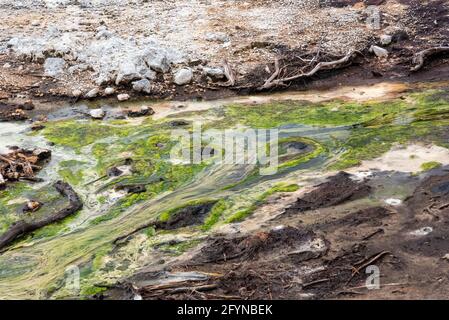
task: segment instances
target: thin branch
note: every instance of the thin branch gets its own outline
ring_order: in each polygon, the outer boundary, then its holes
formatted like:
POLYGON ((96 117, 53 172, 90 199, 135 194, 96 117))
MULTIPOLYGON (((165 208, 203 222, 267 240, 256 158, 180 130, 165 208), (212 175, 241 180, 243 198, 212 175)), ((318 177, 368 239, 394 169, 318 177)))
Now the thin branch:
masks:
POLYGON ((275 70, 273 74, 267 79, 264 85, 265 86, 272 82, 274 80, 278 77, 281 69, 280 68, 279 63, 279 59, 277 56, 275 59, 275 70))
POLYGON ((346 285, 348 285, 354 277, 354 276, 360 272, 360 270, 361 270, 375 262, 384 256, 388 254, 391 254, 391 252, 387 251, 383 251, 369 258, 368 259, 365 263, 365 261, 361 262, 362 263, 361 265, 357 267, 353 267, 353 270, 351 278, 347 281, 346 285))

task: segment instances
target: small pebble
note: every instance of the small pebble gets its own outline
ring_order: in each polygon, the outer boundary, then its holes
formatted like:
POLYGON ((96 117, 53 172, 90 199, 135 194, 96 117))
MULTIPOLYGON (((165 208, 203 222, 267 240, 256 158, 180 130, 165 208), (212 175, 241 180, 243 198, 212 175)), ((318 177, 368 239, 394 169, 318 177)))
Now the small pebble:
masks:
POLYGON ((118 96, 117 94, 117 99, 120 101, 125 101, 129 100, 130 96, 127 94, 119 94, 118 96))
POLYGON ((433 232, 433 228, 431 227, 423 227, 423 228, 410 232, 410 235, 417 236, 425 236, 433 232))
POLYGON ((399 199, 390 198, 385 200, 385 203, 392 206, 398 206, 402 204, 402 201, 399 199))
POLYGON ((107 87, 104 92, 105 92, 105 95, 111 95, 115 93, 115 89, 111 87, 107 87))

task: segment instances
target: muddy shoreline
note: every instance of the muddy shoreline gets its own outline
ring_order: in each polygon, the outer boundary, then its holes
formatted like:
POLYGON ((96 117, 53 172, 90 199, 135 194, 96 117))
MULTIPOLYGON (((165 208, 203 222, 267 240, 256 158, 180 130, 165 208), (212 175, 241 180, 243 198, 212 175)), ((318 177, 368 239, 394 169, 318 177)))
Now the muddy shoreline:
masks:
MULTIPOLYGON (((405 76, 399 76, 394 72, 395 76, 389 79, 366 76, 370 73, 370 66, 353 66, 339 72, 322 77, 305 84, 294 84, 287 88, 279 88, 264 92, 257 90, 240 90, 224 89, 208 91, 199 95, 182 92, 176 95, 168 97, 161 97, 135 96, 125 103, 121 103, 113 98, 105 98, 99 97, 95 99, 81 100, 64 96, 46 96, 29 99, 21 99, 14 103, 4 100, 0 100, 0 121, 20 121, 29 120, 38 123, 56 110, 61 109, 69 109, 83 104, 91 108, 104 107, 108 108, 121 105, 132 106, 145 105, 149 101, 150 105, 161 106, 163 110, 168 107, 173 109, 181 107, 178 112, 184 112, 184 103, 201 103, 215 105, 217 101, 225 102, 234 98, 242 97, 242 101, 249 100, 254 96, 254 101, 264 101, 264 96, 279 95, 280 101, 291 94, 295 95, 304 93, 306 99, 311 99, 309 92, 316 94, 319 100, 325 100, 327 91, 336 92, 342 89, 341 97, 350 96, 350 87, 355 91, 360 87, 365 88, 381 86, 398 85, 403 88, 391 93, 390 98, 418 87, 424 82, 433 83, 445 82, 449 77, 449 62, 438 60, 429 63, 427 68, 417 73, 411 73, 405 76), (258 96, 263 97, 258 100, 258 96)), ((331 95, 328 99, 332 99, 331 95)), ((359 97, 363 100, 363 96, 359 97)))
MULTIPOLYGON (((448 206, 441 197, 447 192, 448 166, 421 178, 395 177, 416 188, 406 200, 404 208, 385 205, 370 207, 366 204, 354 209, 339 205, 323 206, 323 213, 318 210, 300 212, 290 209, 280 214, 270 226, 256 233, 223 237, 217 236, 209 238, 205 244, 179 262, 167 266, 163 269, 146 269, 114 288, 95 298, 116 298, 129 299, 137 295, 146 299, 291 299, 406 299, 445 298, 448 285, 446 253, 449 248, 444 235, 433 232, 439 223, 445 224, 448 206), (365 268, 374 264, 381 272, 380 280, 381 290, 367 290, 365 268)), ((326 184, 317 186, 313 193, 330 192, 328 188, 337 187, 343 177, 341 173, 330 178, 326 184)), ((379 187, 378 180, 388 179, 388 172, 378 172, 371 178, 356 184, 379 187)), ((355 201, 348 198, 337 203, 347 203, 355 201)), ((333 196, 340 196, 337 191, 333 196)))
MULTIPOLYGON (((146 63, 152 68, 144 71, 152 74, 145 84, 151 87, 151 93, 138 92, 149 88, 133 89, 132 79, 119 84, 122 78, 136 79, 136 74, 129 70, 139 46, 123 39, 129 32, 118 19, 113 9, 107 11, 102 5, 83 8, 68 5, 54 8, 43 7, 43 14, 30 15, 20 7, 8 2, 4 4, 5 13, 14 13, 15 19, 0 42, 4 47, 0 47, 0 101, 5 104, 20 103, 30 99, 37 103, 71 103, 84 99, 102 99, 120 94, 129 95, 131 99, 150 98, 182 101, 191 99, 214 100, 232 96, 260 93, 260 89, 275 69, 274 59, 284 59, 288 75, 307 71, 297 57, 305 54, 306 62, 317 52, 321 53, 320 59, 336 60, 351 50, 361 54, 341 69, 318 72, 316 75, 283 84, 264 91, 272 92, 288 90, 324 90, 342 85, 367 85, 380 82, 396 81, 401 82, 434 81, 447 79, 448 55, 443 53, 427 60, 423 71, 411 73, 414 55, 421 50, 447 45, 448 7, 440 0, 434 0, 422 5, 416 0, 406 1, 394 0, 384 1, 374 9, 379 10, 380 27, 370 27, 367 23, 371 10, 368 3, 341 0, 338 5, 329 0, 319 5, 309 3, 295 7, 297 13, 286 3, 277 6, 270 1, 259 1, 252 4, 234 4, 217 1, 208 5, 187 4, 182 1, 176 6, 156 2, 152 5, 141 4, 147 9, 157 11, 164 20, 186 15, 180 22, 195 28, 189 42, 183 42, 173 30, 161 34, 173 38, 172 48, 153 40, 149 42, 156 58, 146 63), (257 19, 264 19, 270 9, 281 12, 291 19, 284 23, 269 16, 272 26, 268 29, 254 21, 247 23, 245 15, 253 16, 257 19), (193 70, 193 78, 189 83, 179 85, 174 83, 177 70, 193 70), (211 22, 214 18, 221 22, 217 7, 237 16, 222 26, 211 22), (313 25, 318 29, 298 29, 293 21, 306 14, 310 15, 303 23, 313 25), (105 59, 112 59, 108 65, 95 65, 99 49, 104 50, 105 59), (370 48, 374 45, 384 47, 389 57, 377 57, 370 48), (92 42, 92 48, 85 52, 77 48, 79 39, 92 42), (102 74, 104 67, 115 76, 118 71, 116 83, 102 74), (69 25, 60 30, 53 25, 68 18, 69 25), (110 49, 123 46, 124 58, 110 49), (60 70, 56 60, 64 64, 61 58, 66 58, 65 69, 60 70), (203 18, 198 26, 192 26, 192 20, 203 18), (114 66, 116 58, 127 67, 114 66), (91 84, 96 77, 105 83, 91 84), (79 9, 82 19, 74 19, 79 9), (205 12, 196 16, 191 10, 205 12), (191 53, 181 58, 183 50, 191 53), (45 47, 45 41, 55 43, 45 47), (43 63, 49 59, 56 64, 43 63), (36 35, 37 39, 29 38, 30 34, 36 35), (334 20, 339 21, 334 31, 334 20), (99 12, 104 20, 98 21, 99 12), (51 73, 64 71, 63 75, 51 73), (265 37, 260 30, 268 33, 265 37)), ((139 17, 138 7, 131 6, 125 12, 127 19, 139 17)), ((145 42, 147 36, 138 25, 135 36, 145 42)), ((159 27, 153 27, 154 38, 160 37, 159 27)))

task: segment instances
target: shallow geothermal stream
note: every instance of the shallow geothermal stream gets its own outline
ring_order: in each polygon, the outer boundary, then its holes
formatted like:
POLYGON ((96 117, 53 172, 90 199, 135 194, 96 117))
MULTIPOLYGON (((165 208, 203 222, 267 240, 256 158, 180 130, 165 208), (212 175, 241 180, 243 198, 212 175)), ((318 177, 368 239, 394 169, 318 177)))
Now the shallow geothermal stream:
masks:
MULTIPOLYGON (((45 203, 38 215, 47 215, 64 206, 65 200, 53 189, 52 184, 61 179, 71 184, 83 200, 84 209, 60 223, 45 227, 16 242, 0 255, 0 299, 25 298, 32 299, 47 298, 88 297, 150 265, 162 265, 167 262, 188 257, 189 251, 200 246, 205 237, 214 233, 252 232, 273 218, 299 194, 321 179, 342 169, 361 179, 376 170, 401 172, 410 176, 422 175, 426 170, 449 164, 449 96, 446 82, 416 85, 380 84, 367 87, 346 88, 325 92, 295 92, 203 102, 138 102, 133 106, 150 105, 155 111, 155 116, 132 119, 114 119, 113 114, 124 105, 112 105, 107 108, 109 116, 101 121, 89 120, 81 114, 92 105, 78 105, 50 111, 49 120, 42 131, 32 132, 26 123, 0 123, 0 153, 5 153, 10 146, 51 148, 53 158, 38 175, 45 182, 33 184, 19 182, 0 192, 0 234, 25 215, 20 211, 27 199, 35 199, 45 203), (271 175, 262 175, 264 164, 222 164, 215 161, 230 149, 220 150, 219 140, 203 139, 196 149, 183 140, 170 138, 174 131, 183 129, 194 133, 200 122, 204 134, 213 128, 219 137, 227 128, 243 133, 247 129, 278 129, 278 162, 271 175), (151 223, 168 221, 176 212, 189 207, 212 204, 207 216, 201 223, 172 230, 155 230, 151 223), (172 153, 180 143, 187 150, 214 150, 210 159, 194 164, 183 164, 172 153), (75 290, 70 284, 75 269, 80 275, 80 290, 75 290), (112 167, 117 167, 123 172, 119 177, 108 177, 105 172, 112 167), (267 199, 278 193, 287 195, 274 204, 267 204, 267 199), (146 186, 141 193, 127 192, 127 187, 146 186)), ((378 192, 363 201, 378 203, 391 198, 402 200, 410 193, 412 187, 395 185, 393 178, 378 192)), ((265 143, 256 145, 260 152, 272 151, 275 136, 271 136, 265 143)), ((108 104, 96 101, 95 106, 108 104)))

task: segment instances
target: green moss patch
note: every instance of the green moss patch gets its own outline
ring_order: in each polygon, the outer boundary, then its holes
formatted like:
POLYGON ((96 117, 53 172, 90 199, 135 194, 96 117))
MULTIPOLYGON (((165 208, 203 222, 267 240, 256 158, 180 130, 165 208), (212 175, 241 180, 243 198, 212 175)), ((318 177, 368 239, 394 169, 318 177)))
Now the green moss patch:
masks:
POLYGON ((296 192, 300 187, 296 184, 285 184, 281 183, 274 186, 260 195, 252 205, 245 209, 237 212, 230 217, 226 222, 231 223, 239 222, 243 220, 247 217, 251 215, 257 208, 265 203, 267 198, 272 195, 276 193, 287 192, 296 192))
POLYGON ((439 162, 434 161, 430 162, 427 162, 422 164, 421 167, 422 171, 429 171, 436 168, 440 167, 443 165, 439 162))

